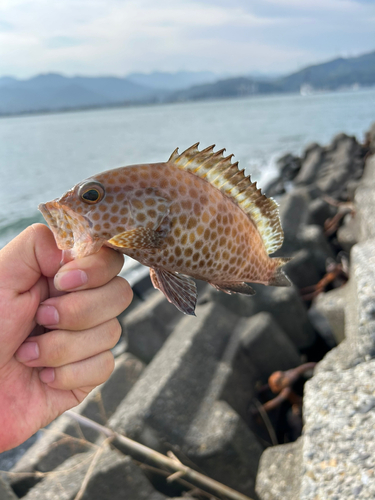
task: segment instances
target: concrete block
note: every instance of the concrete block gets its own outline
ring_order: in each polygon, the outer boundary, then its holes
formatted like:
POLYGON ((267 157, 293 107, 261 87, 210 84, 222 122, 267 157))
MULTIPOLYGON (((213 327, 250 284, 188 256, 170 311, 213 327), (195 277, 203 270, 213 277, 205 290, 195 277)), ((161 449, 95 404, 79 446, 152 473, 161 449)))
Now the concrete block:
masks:
POLYGON ((349 281, 347 285, 347 305, 345 311, 345 339, 339 346, 328 353, 318 366, 318 371, 347 369, 367 360, 372 359, 375 355, 375 244, 375 240, 368 240, 353 247, 351 254, 351 272, 349 281))
POLYGON ((374 377, 375 359, 348 369, 328 372, 318 372, 305 386, 304 407, 303 411, 305 422, 303 438, 302 478, 300 500, 315 500, 316 498, 353 500, 358 498, 369 499, 375 498, 374 462, 375 450, 375 382, 374 377))
POLYGON ((299 500, 299 495, 301 479, 302 440, 300 439, 295 442, 268 448, 263 452, 260 462, 258 473, 256 480, 256 492, 260 500, 299 500))
POLYGON ((263 448, 237 413, 224 401, 216 401, 208 411, 202 411, 192 423, 185 445, 182 450, 196 466, 204 470, 207 475, 246 495, 253 496, 255 491, 255 483, 256 473, 263 448))
POLYGON ((303 302, 298 291, 295 287, 271 287, 255 284, 251 284, 256 292, 256 296, 232 295, 224 294, 215 290, 210 287, 202 297, 202 301, 209 302, 211 301, 219 304, 234 314, 243 317, 249 317, 261 312, 267 312, 271 313, 278 324, 298 349, 302 349, 310 347, 315 341, 316 335, 309 321, 306 306, 303 302))
MULTIPOLYGON (((82 453, 90 449, 90 442, 95 442, 99 437, 99 433, 85 426, 80 427, 78 423, 63 414, 42 432, 41 437, 29 448, 12 469, 16 474, 11 479, 11 484, 17 493, 24 495, 39 479, 29 475, 34 471, 48 472, 53 470, 74 454, 82 453)), ((139 377, 144 367, 143 363, 127 352, 116 359, 115 369, 109 380, 90 393, 90 395, 74 410, 104 425, 139 377)))
POLYGON ((159 291, 153 291, 146 301, 141 303, 128 314, 121 318, 121 324, 123 329, 123 333, 127 336, 128 345, 127 350, 146 363, 149 363, 162 346, 170 334, 173 329, 175 322, 181 319, 181 314, 172 303, 171 305, 159 291))
POLYGON ((18 498, 12 489, 9 485, 8 482, 1 478, 1 475, 0 477, 0 499, 3 500, 18 500, 18 498))
POLYGON ((219 305, 211 302, 197 307, 197 317, 184 317, 158 353, 110 420, 110 427, 162 452, 172 449, 177 455, 181 452, 210 475, 240 491, 249 494, 253 491, 257 461, 262 449, 256 438, 235 411, 222 401, 223 391, 232 373, 231 360, 235 359, 235 354, 238 343, 234 332, 238 318, 219 305))
POLYGON ((247 358, 247 362, 253 366, 256 370, 259 378, 267 380, 269 375, 277 370, 287 370, 295 367, 300 364, 300 356, 295 346, 278 324, 270 313, 261 312, 241 323, 238 329, 241 350, 247 358))
POLYGON ((150 364, 146 368, 142 376, 120 405, 110 421, 111 427, 136 439, 140 439, 147 444, 144 432, 148 426, 162 434, 171 435, 177 444, 181 444, 193 418, 201 403, 236 324, 237 318, 217 304, 210 303, 197 307, 197 317, 183 317, 172 334, 150 364))
POLYGON ((129 457, 123 455, 117 451, 106 447, 102 451, 94 450, 86 453, 73 456, 57 468, 52 475, 47 475, 45 479, 32 488, 24 498, 30 500, 74 500, 81 488, 83 482, 96 453, 101 453, 90 475, 81 500, 122 500, 126 498, 133 500, 161 500, 167 497, 155 491, 145 476, 129 457))
POLYGON ((261 312, 252 317, 242 320, 235 330, 236 340, 233 340, 233 345, 228 347, 224 361, 230 369, 219 398, 226 401, 249 425, 253 425, 251 412, 249 410, 255 396, 255 388, 259 383, 263 385, 274 371, 291 369, 300 364, 300 356, 294 345, 269 313, 261 312))
POLYGON ((319 295, 314 301, 314 308, 324 316, 327 320, 333 333, 337 343, 338 344, 344 340, 345 336, 345 309, 347 305, 347 294, 348 290, 346 286, 344 286, 319 295))
POLYGON ((307 188, 299 187, 288 193, 283 196, 280 201, 280 216, 284 233, 284 242, 282 248, 274 255, 281 255, 285 256, 291 254, 295 251, 300 249, 300 245, 298 241, 298 234, 302 225, 306 224, 308 216, 309 204, 311 199, 307 188))
POLYGON ((307 219, 306 223, 309 225, 317 225, 323 228, 327 219, 331 218, 337 213, 337 209, 331 205, 327 203, 324 199, 320 198, 316 198, 316 199, 312 201, 309 205, 307 219))

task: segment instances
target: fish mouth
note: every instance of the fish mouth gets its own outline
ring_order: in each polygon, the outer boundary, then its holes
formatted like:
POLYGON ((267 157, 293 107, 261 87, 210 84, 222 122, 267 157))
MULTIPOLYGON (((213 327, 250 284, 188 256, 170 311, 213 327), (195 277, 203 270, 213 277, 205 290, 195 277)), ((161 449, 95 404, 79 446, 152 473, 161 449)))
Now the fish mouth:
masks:
POLYGON ((81 257, 94 253, 100 248, 96 249, 95 243, 91 235, 91 223, 87 218, 77 213, 65 205, 61 204, 57 199, 44 204, 40 204, 38 208, 42 214, 54 235, 58 248, 65 251, 70 250, 72 258, 81 257))

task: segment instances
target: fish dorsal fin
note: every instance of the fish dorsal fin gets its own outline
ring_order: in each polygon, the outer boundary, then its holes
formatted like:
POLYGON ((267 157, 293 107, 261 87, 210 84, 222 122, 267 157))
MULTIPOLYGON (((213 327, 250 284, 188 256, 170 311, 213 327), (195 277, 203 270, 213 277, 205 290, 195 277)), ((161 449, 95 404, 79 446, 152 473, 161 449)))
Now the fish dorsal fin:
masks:
POLYGON ((237 162, 232 164, 232 155, 224 157, 224 149, 214 152, 214 145, 199 152, 198 142, 179 155, 178 148, 174 151, 168 161, 181 169, 186 170, 204 179, 234 201, 248 216, 255 224, 263 240, 267 253, 271 254, 282 246, 284 235, 281 225, 278 204, 271 198, 267 198, 257 187, 256 182, 251 182, 250 176, 245 177, 244 170, 239 170, 237 162))

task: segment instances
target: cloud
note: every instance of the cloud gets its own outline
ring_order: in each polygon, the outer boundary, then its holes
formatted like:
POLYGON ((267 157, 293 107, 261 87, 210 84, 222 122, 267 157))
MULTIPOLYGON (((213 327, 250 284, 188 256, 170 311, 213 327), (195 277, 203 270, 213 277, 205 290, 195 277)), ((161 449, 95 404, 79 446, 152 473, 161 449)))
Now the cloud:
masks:
POLYGON ((44 40, 44 45, 49 48, 56 49, 64 48, 69 47, 75 47, 82 44, 82 40, 77 39, 77 38, 66 36, 52 36, 44 40))
POLYGON ((47 0, 0 0, 0 17, 5 25, 14 28, 6 30, 0 28, 0 73, 27 76, 40 72, 55 71, 71 74, 124 74, 135 71, 149 72, 153 70, 176 71, 181 69, 194 70, 211 70, 219 72, 244 73, 252 71, 288 71, 309 63, 332 57, 346 51, 363 52, 372 49, 375 5, 364 1, 344 0, 184 0, 175 1, 167 0, 65 0, 59 3, 47 0))
POLYGON ((7 22, 0 20, 0 32, 5 32, 12 31, 14 30, 14 26, 11 24, 7 22))

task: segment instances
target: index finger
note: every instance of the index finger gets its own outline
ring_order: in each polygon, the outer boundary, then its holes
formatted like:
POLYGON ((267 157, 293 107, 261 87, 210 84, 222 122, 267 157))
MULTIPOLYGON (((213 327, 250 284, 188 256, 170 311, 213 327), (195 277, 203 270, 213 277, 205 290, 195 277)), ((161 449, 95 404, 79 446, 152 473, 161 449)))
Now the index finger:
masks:
POLYGON ((122 269, 124 258, 122 254, 107 247, 102 247, 97 253, 78 259, 69 262, 60 268, 54 279, 54 285, 57 290, 62 291, 82 290, 100 287, 112 280, 122 269))

